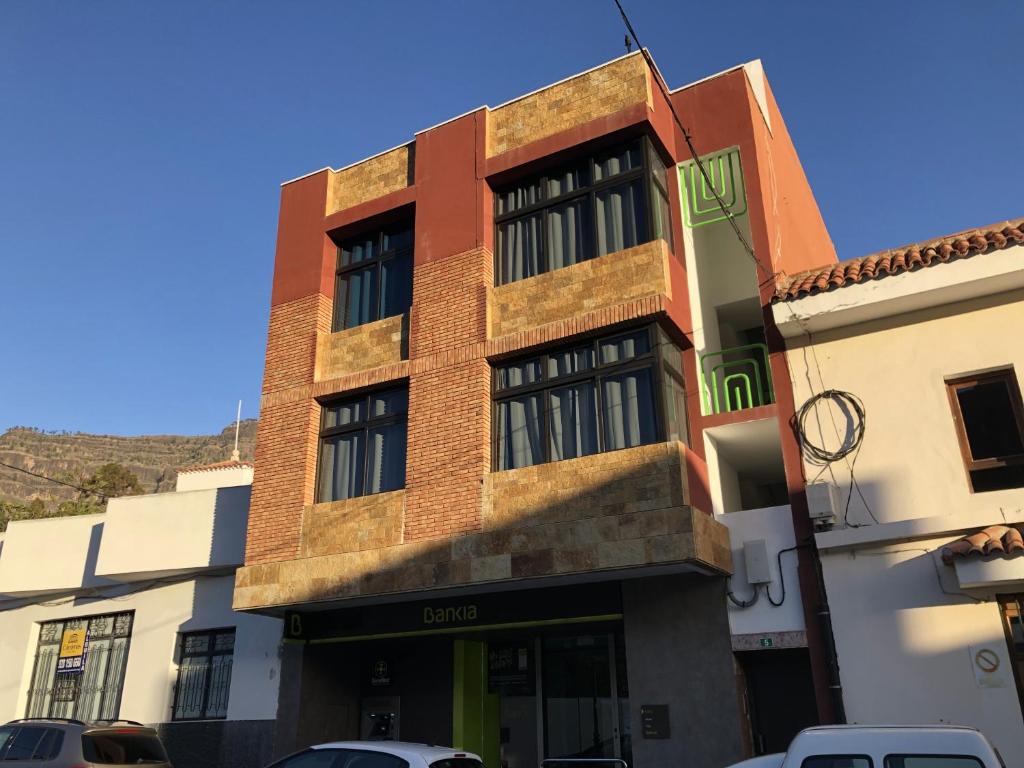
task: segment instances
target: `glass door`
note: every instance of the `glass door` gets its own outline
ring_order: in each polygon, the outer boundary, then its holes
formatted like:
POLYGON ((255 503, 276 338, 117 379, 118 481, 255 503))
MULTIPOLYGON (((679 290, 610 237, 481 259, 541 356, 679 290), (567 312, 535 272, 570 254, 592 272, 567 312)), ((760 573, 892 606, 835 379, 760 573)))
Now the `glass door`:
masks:
POLYGON ((619 698, 623 690, 618 679, 625 670, 619 666, 615 634, 594 634, 588 635, 547 637, 542 640, 543 650, 542 665, 545 757, 609 760, 623 757, 622 706, 625 702, 619 698))

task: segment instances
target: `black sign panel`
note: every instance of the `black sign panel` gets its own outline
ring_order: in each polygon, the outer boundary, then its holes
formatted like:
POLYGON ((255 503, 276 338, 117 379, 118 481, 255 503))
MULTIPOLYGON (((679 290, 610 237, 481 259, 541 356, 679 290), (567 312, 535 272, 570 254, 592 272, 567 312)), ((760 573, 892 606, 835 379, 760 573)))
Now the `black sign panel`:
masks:
POLYGON ((533 662, 533 649, 529 643, 507 644, 490 643, 488 647, 488 693, 517 696, 533 695, 535 690, 535 668, 533 662))
POLYGON ((641 705, 641 722, 643 739, 670 739, 669 709, 668 705, 641 705))
POLYGON ((295 640, 318 639, 338 639, 368 635, 397 635, 427 631, 433 632, 469 628, 595 616, 616 615, 622 613, 619 585, 616 581, 576 586, 514 591, 343 609, 331 611, 285 612, 285 637, 295 640))

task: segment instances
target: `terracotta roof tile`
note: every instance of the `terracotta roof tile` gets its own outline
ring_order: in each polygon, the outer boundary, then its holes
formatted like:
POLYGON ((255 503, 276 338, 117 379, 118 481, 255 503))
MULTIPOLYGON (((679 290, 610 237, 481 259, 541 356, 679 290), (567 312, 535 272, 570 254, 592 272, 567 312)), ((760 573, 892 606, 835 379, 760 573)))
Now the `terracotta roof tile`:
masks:
POLYGON ((937 239, 835 263, 804 271, 792 276, 781 275, 776 286, 775 301, 787 301, 891 275, 899 274, 1024 243, 1024 217, 977 229, 968 230, 937 239))
POLYGON ((1024 539, 1022 535, 1020 526, 993 525, 964 537, 945 546, 942 551, 942 559, 947 565, 951 565, 958 558, 966 558, 972 556, 985 556, 996 553, 1009 555, 1024 552, 1024 539))
POLYGON ((226 461, 218 462, 202 465, 195 465, 177 469, 179 473, 216 470, 239 467, 252 467, 255 465, 250 461, 233 461, 230 460, 226 461))

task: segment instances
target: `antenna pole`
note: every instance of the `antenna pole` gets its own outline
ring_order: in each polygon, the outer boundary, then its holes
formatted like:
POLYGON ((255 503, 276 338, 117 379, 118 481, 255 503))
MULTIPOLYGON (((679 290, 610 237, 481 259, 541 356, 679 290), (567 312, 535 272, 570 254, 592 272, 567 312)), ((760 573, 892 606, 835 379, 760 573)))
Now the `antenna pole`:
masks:
POLYGON ((231 460, 236 462, 240 461, 240 455, 238 447, 239 441, 240 418, 241 412, 242 401, 239 399, 237 409, 234 448, 232 453, 231 460))

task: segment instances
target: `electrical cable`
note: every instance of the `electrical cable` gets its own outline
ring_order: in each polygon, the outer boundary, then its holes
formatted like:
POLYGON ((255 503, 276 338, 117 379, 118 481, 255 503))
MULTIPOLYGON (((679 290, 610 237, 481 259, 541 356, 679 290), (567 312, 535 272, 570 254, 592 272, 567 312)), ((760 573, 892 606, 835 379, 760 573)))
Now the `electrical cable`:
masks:
POLYGON ((761 593, 758 585, 753 585, 753 593, 750 599, 744 600, 736 597, 731 587, 731 575, 727 579, 727 597, 733 604, 740 608, 746 608, 751 607, 758 602, 761 593))
POLYGON ((4 462, 0 462, 1 466, 39 478, 57 484, 78 490, 79 491, 99 498, 105 503, 108 499, 105 495, 97 491, 88 489, 78 485, 59 480, 13 465, 4 462))
POLYGON ((777 601, 771 596, 770 584, 765 586, 766 597, 772 606, 779 607, 783 606, 786 596, 785 579, 781 562, 782 554, 787 552, 794 551, 807 546, 807 544, 801 544, 791 547, 778 550, 777 555, 777 567, 779 576, 781 591, 781 598, 777 601))

